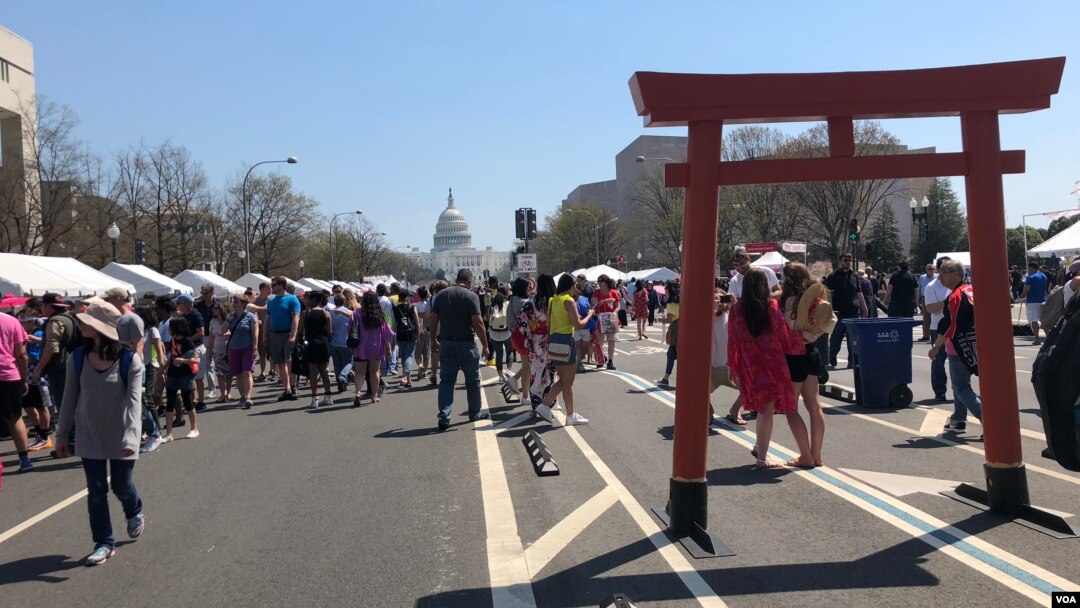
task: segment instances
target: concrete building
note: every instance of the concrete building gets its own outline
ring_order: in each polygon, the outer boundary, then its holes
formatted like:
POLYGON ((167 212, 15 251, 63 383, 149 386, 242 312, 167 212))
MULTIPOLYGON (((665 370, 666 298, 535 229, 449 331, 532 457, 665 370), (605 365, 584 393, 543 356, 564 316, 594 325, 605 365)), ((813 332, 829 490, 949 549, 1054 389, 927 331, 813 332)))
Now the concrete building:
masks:
POLYGON ((457 208, 451 189, 447 202, 447 206, 439 216, 433 237, 433 247, 429 253, 421 252, 419 248, 415 248, 409 253, 417 263, 433 273, 443 272, 451 282, 460 268, 467 268, 473 272, 474 276, 483 279, 485 274, 499 276, 503 281, 509 278, 510 252, 495 251, 489 246, 480 251, 473 247, 472 236, 463 212, 457 208))
POLYGON ((6 228, 0 236, 0 251, 29 252, 40 237, 37 231, 40 221, 34 221, 39 189, 35 172, 31 171, 33 159, 33 126, 36 122, 33 46, 28 42, 0 25, 0 208, 6 228), (20 218, 14 223, 11 218, 20 218))
MULTIPOLYGON (((663 136, 641 135, 615 155, 615 179, 578 185, 562 201, 563 208, 587 202, 611 211, 623 222, 633 222, 636 217, 636 211, 630 201, 633 189, 644 171, 655 171, 668 160, 656 160, 637 162, 637 157, 642 156, 648 159, 672 159, 679 162, 685 162, 688 138, 681 136, 663 136)), ((900 237, 906 251, 910 250, 913 228, 909 203, 911 198, 921 199, 929 189, 932 178, 918 178, 900 181, 893 189, 894 193, 886 198, 884 203, 892 207, 897 219, 900 237)), ((910 149, 902 145, 900 153, 933 153, 935 148, 910 149)), ((627 251, 640 250, 643 246, 638 243, 630 243, 627 251)), ((873 218, 863 229, 865 234, 874 222, 873 218)), ((793 240, 801 239, 800 235, 791 235, 793 240)))

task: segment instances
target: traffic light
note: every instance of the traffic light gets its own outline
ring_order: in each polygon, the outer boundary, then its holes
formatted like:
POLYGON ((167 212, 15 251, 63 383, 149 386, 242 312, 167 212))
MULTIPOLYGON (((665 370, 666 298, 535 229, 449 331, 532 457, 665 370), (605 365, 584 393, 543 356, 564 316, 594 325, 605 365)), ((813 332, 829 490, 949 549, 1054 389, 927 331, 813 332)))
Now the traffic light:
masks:
POLYGON ((537 234, 536 209, 529 208, 525 209, 526 215, 526 230, 525 239, 535 239, 537 234))
POLYGON ((515 211, 515 235, 517 239, 522 240, 526 239, 526 216, 525 209, 519 209, 515 211))
POLYGON ((135 242, 135 257, 134 255, 135 264, 141 265, 145 263, 145 242, 140 239, 136 239, 135 242))
POLYGON ((858 219, 852 218, 849 223, 849 232, 848 239, 853 243, 857 243, 859 240, 859 230, 858 219))

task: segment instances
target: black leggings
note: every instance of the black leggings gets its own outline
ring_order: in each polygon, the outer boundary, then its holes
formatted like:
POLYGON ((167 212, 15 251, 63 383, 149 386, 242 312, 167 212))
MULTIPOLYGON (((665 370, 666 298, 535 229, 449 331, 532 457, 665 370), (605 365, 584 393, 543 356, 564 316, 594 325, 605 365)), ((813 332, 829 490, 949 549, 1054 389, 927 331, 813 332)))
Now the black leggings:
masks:
POLYGON ((189 412, 193 409, 192 402, 192 395, 193 391, 190 389, 172 389, 166 388, 166 395, 167 411, 181 413, 183 413, 176 409, 177 405, 176 399, 178 391, 181 397, 183 405, 183 412, 189 412))
POLYGON ((489 339, 490 342, 492 353, 496 360, 496 366, 498 374, 501 376, 503 372, 504 361, 507 361, 511 350, 508 339, 500 341, 492 339, 489 339))

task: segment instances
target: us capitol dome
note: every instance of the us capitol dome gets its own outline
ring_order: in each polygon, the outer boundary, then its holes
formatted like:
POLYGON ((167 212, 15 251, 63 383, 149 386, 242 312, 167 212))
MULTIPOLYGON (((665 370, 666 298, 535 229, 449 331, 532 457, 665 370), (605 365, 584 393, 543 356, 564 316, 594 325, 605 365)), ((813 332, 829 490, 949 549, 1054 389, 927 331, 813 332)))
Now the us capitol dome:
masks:
MULTIPOLYGON (((474 285, 478 286, 485 276, 498 275, 501 281, 509 281, 510 252, 495 251, 489 246, 482 250, 477 250, 473 245, 472 236, 465 215, 456 205, 452 190, 450 189, 446 208, 440 213, 433 237, 433 246, 429 253, 422 252, 419 248, 415 248, 409 253, 419 264, 436 274, 441 270, 452 284, 458 270, 462 268, 469 268, 474 274, 474 285)), ((512 215, 508 213, 508 223, 512 221, 512 215)))

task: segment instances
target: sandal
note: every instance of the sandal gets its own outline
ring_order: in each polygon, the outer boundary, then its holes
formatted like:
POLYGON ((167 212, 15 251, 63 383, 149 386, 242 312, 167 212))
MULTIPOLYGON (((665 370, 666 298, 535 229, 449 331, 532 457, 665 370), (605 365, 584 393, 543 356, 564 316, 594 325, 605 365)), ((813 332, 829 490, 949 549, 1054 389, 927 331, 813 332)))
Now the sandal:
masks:
POLYGON ((780 468, 784 468, 785 464, 778 461, 773 460, 769 459, 762 460, 757 458, 755 468, 757 470, 773 469, 780 468))
POLYGON ((353 408, 357 408, 361 406, 362 405, 360 396, 354 396, 354 401, 353 399, 352 406, 353 408))
POLYGON ((784 463, 784 466, 802 469, 812 469, 819 465, 812 464, 806 465, 800 464, 798 458, 793 458, 784 463))
POLYGON ((746 426, 747 422, 741 416, 729 414, 723 417, 730 422, 739 426, 746 426))

